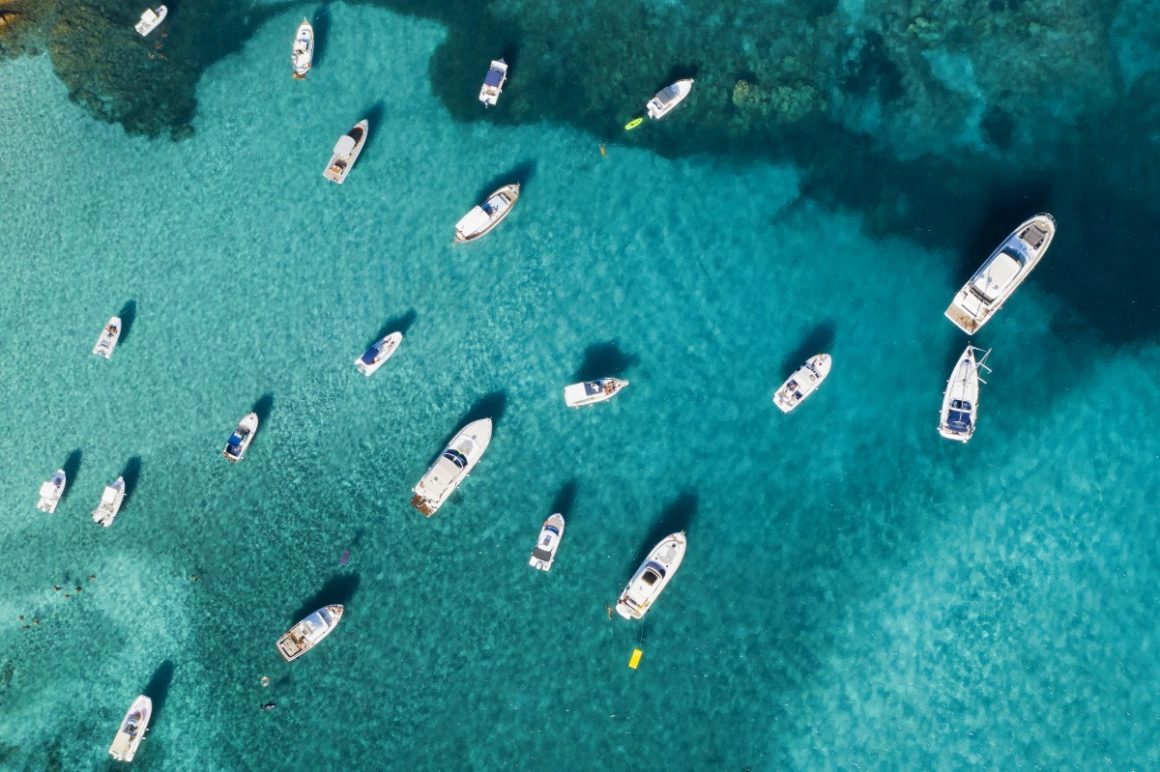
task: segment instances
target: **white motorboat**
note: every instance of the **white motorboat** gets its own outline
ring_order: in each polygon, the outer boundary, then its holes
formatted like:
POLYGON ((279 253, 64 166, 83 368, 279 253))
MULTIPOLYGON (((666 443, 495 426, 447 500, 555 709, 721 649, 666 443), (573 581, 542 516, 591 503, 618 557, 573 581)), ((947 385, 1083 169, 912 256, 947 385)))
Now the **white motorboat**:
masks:
POLYGON ((111 526, 122 506, 125 494, 125 483, 123 477, 119 476, 114 482, 104 488, 98 507, 92 513, 94 522, 104 527, 111 526))
POLYGON ((168 10, 165 5, 160 5, 155 10, 147 8, 141 15, 139 20, 135 25, 136 31, 143 37, 147 36, 159 26, 163 22, 167 15, 168 10))
POLYGON ((312 613, 297 623, 277 641, 278 653, 288 662, 294 660, 315 646, 331 633, 341 620, 344 610, 343 605, 328 605, 312 613))
POLYGON ((312 25, 307 19, 303 19, 297 30, 292 47, 292 74, 295 79, 304 79, 312 66, 314 47, 314 31, 312 25))
POLYGON ((132 762, 141 742, 145 736, 152 713, 152 701, 148 696, 140 695, 134 701, 125 715, 112 744, 109 749, 109 753, 112 758, 119 761, 132 762))
POLYGON ((396 352, 403 339, 403 332, 392 332, 375 343, 361 356, 355 359, 354 363, 359 371, 366 376, 371 376, 396 352))
POLYGON ((581 382, 569 385, 564 388, 564 398, 567 406, 575 408, 594 404, 608 400, 617 394, 620 390, 629 385, 629 381, 610 377, 581 382))
POLYGON ((969 440, 975 431, 979 396, 979 383, 985 383, 978 373, 980 368, 990 371, 984 362, 990 351, 984 353, 981 359, 976 360, 976 348, 968 345, 953 369, 947 383, 940 412, 939 434, 943 437, 965 443, 969 440))
POLYGON ((491 61, 490 66, 482 85, 479 95, 479 100, 487 107, 496 105, 507 78, 508 66, 502 58, 491 61))
POLYGON ((259 419, 256 413, 252 412, 244 416, 228 439, 222 451, 223 456, 230 462, 237 462, 243 459, 245 453, 252 442, 259 425, 259 419))
POLYGON ((830 372, 832 359, 828 354, 822 353, 814 356, 809 359, 787 379, 774 395, 773 402, 784 413, 788 413, 794 409, 818 389, 830 372))
POLYGON ((339 184, 343 183, 362 150, 369 130, 369 121, 365 119, 356 124, 350 131, 338 139, 323 175, 327 179, 339 184))
POLYGON ((1002 242, 962 288, 945 311, 945 316, 967 334, 973 334, 983 326, 1002 306, 1042 259, 1053 239, 1057 227, 1051 214, 1041 213, 1023 223, 1002 242))
POLYGON ((551 570, 554 560, 565 530, 565 520, 561 514, 557 513, 550 516, 544 523, 538 538, 536 546, 529 560, 529 565, 539 570, 547 572, 551 570))
POLYGON ((491 440, 493 425, 490 417, 470 422, 452 439, 413 489, 412 505, 427 517, 434 515, 446 500, 469 475, 486 450, 491 440))
POLYGON ((45 481, 40 488, 37 509, 48 514, 54 513, 63 495, 67 483, 65 469, 58 469, 49 481, 45 481))
POLYGON ((655 94, 653 98, 649 100, 646 106, 648 117, 652 119, 661 119, 669 113, 688 96, 694 83, 694 79, 684 79, 671 84, 655 94))
POLYGON ((517 201, 520 193, 520 184, 514 183, 503 186, 491 194, 485 201, 468 212, 456 225, 456 242, 468 242, 479 238, 488 233, 509 214, 517 201))
POLYGON ((93 354, 110 360, 118 343, 122 328, 122 321, 120 317, 114 316, 107 322, 100 335, 92 351, 93 354))
POLYGON ((682 562, 686 549, 686 534, 682 531, 667 536, 656 545, 638 569, 623 591, 616 605, 617 613, 625 619, 640 619, 645 615, 670 581, 682 562))

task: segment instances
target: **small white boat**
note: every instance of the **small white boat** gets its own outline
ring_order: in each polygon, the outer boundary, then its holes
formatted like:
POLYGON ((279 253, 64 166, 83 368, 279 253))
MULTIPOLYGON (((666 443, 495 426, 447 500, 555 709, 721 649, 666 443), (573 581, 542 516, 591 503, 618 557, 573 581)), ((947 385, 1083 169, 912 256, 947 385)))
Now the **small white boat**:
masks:
POLYGON ((142 37, 147 36, 159 26, 166 19, 168 8, 164 5, 160 5, 155 10, 147 8, 141 15, 140 19, 135 25, 136 30, 142 37))
POLYGON ((246 451, 252 442, 259 425, 259 419, 256 413, 252 412, 244 416, 228 439, 222 451, 223 456, 230 462, 237 462, 243 459, 246 451))
POLYGON ((152 702, 149 697, 142 695, 136 698, 125 715, 112 744, 109 749, 109 753, 112 758, 119 761, 132 762, 141 742, 145 736, 151 716, 152 708, 152 702))
POLYGON ((664 117, 685 99, 689 94, 694 83, 694 79, 684 79, 671 84, 655 94, 653 98, 649 100, 646 106, 648 117, 652 119, 660 119, 664 117))
POLYGON ((294 660, 315 646, 331 633, 341 620, 344 610, 343 605, 328 605, 312 613, 297 623, 277 641, 278 653, 288 662, 294 660))
POLYGON ((509 214, 517 201, 520 193, 520 184, 514 183, 503 186, 491 194, 485 202, 473 208, 456 224, 456 242, 465 242, 477 239, 488 233, 509 214))
POLYGON ((818 389, 830 372, 832 359, 828 354, 823 353, 813 356, 808 360, 786 380, 773 397, 774 404, 784 413, 788 413, 794 409, 818 389))
POLYGON ((670 581, 682 562, 686 549, 685 533, 681 531, 667 536, 656 545, 638 569, 623 591, 615 607, 619 615, 626 619, 640 619, 645 615, 670 581))
POLYGON ((114 316, 107 322, 100 335, 92 351, 93 354, 108 359, 110 359, 118 343, 122 328, 122 320, 118 317, 114 316))
POLYGON ((292 71, 294 79, 304 79, 311 68, 314 50, 314 31, 312 25, 307 19, 303 19, 297 30, 292 47, 292 71))
POLYGON ((629 381, 610 377, 581 382, 569 385, 564 388, 564 398, 567 406, 575 408, 594 404, 608 400, 617 394, 620 390, 629 385, 629 381))
POLYGON ((968 345, 952 371, 947 383, 940 412, 939 432, 942 437, 967 443, 975 431, 977 414, 980 383, 985 383, 978 373, 980 368, 990 371, 984 362, 990 352, 985 352, 980 359, 976 360, 976 348, 968 345))
POLYGON ((565 530, 565 520, 561 514, 557 513, 550 516, 544 523, 538 538, 536 546, 529 560, 529 565, 539 570, 547 572, 551 570, 554 560, 565 530))
POLYGON ((945 316, 967 334, 974 334, 996 313, 1041 260, 1051 243, 1056 229, 1055 221, 1050 214, 1041 213, 1023 223, 1002 242, 962 288, 945 311, 945 316))
POLYGON ((125 494, 125 485, 123 477, 119 476, 114 482, 104 488, 98 507, 92 513, 94 522, 104 527, 111 526, 122 505, 125 494))
POLYGON ((468 424, 452 439, 414 488, 411 504, 425 516, 433 516, 446 500, 469 475, 486 450, 491 440, 493 425, 491 418, 484 418, 468 424))
POLYGON ((37 509, 48 514, 54 513, 64 492, 67 483, 65 469, 58 469, 49 481, 45 481, 40 487, 37 509))
POLYGON ((374 374, 397 350, 403 339, 403 332, 392 332, 375 343, 360 357, 353 361, 360 373, 368 377, 374 374))
POLYGON ((356 124, 350 131, 338 139, 323 175, 327 179, 339 184, 343 183, 362 150, 369 130, 369 121, 365 119, 356 124))
POLYGON ((482 85, 479 95, 479 100, 487 107, 496 105, 507 78, 508 66, 502 58, 491 61, 490 66, 482 85))

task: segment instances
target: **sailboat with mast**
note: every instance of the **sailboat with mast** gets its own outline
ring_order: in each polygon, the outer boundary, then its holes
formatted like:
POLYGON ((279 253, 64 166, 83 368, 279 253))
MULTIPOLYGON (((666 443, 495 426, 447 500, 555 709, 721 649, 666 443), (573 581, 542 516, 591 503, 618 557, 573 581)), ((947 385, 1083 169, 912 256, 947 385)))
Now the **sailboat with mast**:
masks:
POLYGON ((980 369, 992 372, 985 362, 991 351, 984 351, 968 344, 955 366, 948 380, 940 413, 939 434, 945 438, 965 443, 973 436, 976 424, 980 383, 986 383, 979 374, 980 369))

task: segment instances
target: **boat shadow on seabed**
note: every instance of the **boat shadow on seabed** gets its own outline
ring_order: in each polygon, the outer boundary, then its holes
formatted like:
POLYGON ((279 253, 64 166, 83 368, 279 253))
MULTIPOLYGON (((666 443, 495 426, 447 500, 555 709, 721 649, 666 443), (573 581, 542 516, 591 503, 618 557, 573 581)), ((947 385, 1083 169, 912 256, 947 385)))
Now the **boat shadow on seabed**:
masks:
POLYGON ((626 567, 625 576, 631 576, 659 542, 667 535, 680 531, 689 532, 697 515, 698 497, 694 491, 686 490, 660 512, 631 562, 626 567))
POLYGON ((296 623, 310 614, 325 606, 334 604, 346 606, 351 600, 357 591, 361 580, 357 572, 346 572, 329 579, 318 592, 309 599, 288 618, 291 623, 296 623))

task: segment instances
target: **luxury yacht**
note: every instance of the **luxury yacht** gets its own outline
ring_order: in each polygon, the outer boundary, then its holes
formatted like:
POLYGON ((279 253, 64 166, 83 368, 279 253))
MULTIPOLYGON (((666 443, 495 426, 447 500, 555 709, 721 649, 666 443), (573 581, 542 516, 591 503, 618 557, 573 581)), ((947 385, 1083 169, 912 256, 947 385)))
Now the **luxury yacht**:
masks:
POLYGON ((685 533, 681 531, 667 536, 656 545, 638 569, 623 591, 616 605, 617 613, 625 619, 640 619, 646 614, 678 569, 683 559, 686 549, 685 533))
POLYGON ((51 514, 54 513, 65 490, 66 484, 66 474, 64 469, 58 469, 49 481, 44 481, 39 490, 39 499, 37 505, 38 510, 51 514))
POLYGON ((143 37, 147 36, 159 26, 163 22, 167 15, 167 6, 161 5, 155 10, 147 8, 141 15, 139 20, 135 25, 136 31, 143 37))
POLYGON ((361 356, 355 359, 354 363, 359 371, 366 376, 371 376, 396 352, 403 339, 403 332, 392 332, 375 343, 361 356))
POLYGON ((774 404, 785 413, 789 413, 808 397, 816 391, 829 374, 831 367, 831 357, 823 352, 812 357, 793 373, 775 394, 773 398, 774 404))
POLYGON ((944 437, 966 443, 975 432, 980 382, 985 383, 977 372, 980 368, 989 370, 984 362, 989 352, 985 353, 982 358, 976 361, 976 348, 968 344, 948 379, 940 413, 939 434, 944 437))
POLYGON ((482 85, 479 95, 479 99, 486 107, 495 106, 506 82, 508 66, 502 58, 491 61, 490 66, 482 85))
POLYGON ((242 460, 256 433, 259 423, 259 419, 256 413, 252 412, 244 416, 228 439, 222 453, 229 462, 236 462, 242 460))
POLYGON ((100 335, 92 351, 94 355, 100 356, 106 359, 110 359, 118 343, 122 328, 122 320, 118 317, 114 316, 107 322, 100 335))
POLYGON ((520 186, 517 182, 503 186, 491 194, 486 201, 470 210, 456 225, 456 242, 468 242, 479 238, 488 233, 510 213, 519 197, 520 186))
POLYGON ((350 131, 338 140, 323 175, 327 179, 339 184, 343 183, 362 150, 369 130, 369 121, 365 119, 356 124, 350 131))
POLYGON ((694 83, 694 79, 682 79, 660 90, 646 105, 648 117, 652 119, 660 119, 664 117, 685 99, 689 94, 694 83))
POLYGON ((967 334, 974 334, 997 312, 1040 261, 1052 242, 1057 227, 1051 214, 1041 213, 1023 223, 1002 242, 962 288, 945 311, 945 316, 967 334))
POLYGON ((529 560, 529 565, 539 570, 547 572, 551 570, 561 540, 565 529, 565 520, 561 514, 557 513, 550 516, 544 523, 538 538, 536 546, 529 560))
POLYGON ((123 477, 119 476, 114 482, 104 488, 98 507, 92 514, 94 522, 105 527, 111 526, 122 505, 125 494, 125 485, 123 477))
POLYGON ((450 441, 413 490, 412 505, 427 517, 434 515, 447 499, 471 472, 488 447, 491 439, 493 425, 490 417, 469 423, 450 441))
POLYGON ((564 397, 567 406, 577 408, 609 400, 630 383, 626 380, 609 377, 567 385, 564 389, 564 397))
POLYGON ((152 702, 149 697, 142 695, 136 698, 125 715, 112 744, 109 749, 109 753, 112 758, 119 761, 132 762, 142 740, 145 736, 152 712, 152 702))
POLYGON ((341 619, 345 608, 341 605, 328 605, 312 613, 297 623, 277 641, 278 653, 288 662, 297 658, 315 646, 332 632, 341 619))
POLYGON ((311 68, 314 50, 314 31, 312 25, 307 19, 303 19, 297 30, 292 47, 292 71, 294 79, 304 79, 311 68))

